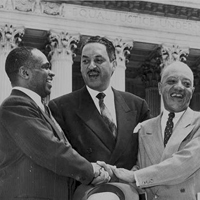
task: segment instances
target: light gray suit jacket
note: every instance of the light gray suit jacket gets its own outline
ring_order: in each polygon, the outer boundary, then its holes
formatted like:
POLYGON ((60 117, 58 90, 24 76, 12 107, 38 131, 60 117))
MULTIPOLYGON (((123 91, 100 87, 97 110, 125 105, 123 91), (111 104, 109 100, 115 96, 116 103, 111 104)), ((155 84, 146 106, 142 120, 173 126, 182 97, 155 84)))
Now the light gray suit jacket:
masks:
POLYGON ((145 189, 148 196, 148 200, 156 199, 163 200, 197 200, 197 193, 200 192, 200 117, 200 113, 192 110, 188 108, 174 128, 174 131, 165 148, 164 149, 163 140, 161 133, 161 115, 155 118, 149 120, 142 123, 139 133, 139 147, 138 162, 140 170, 136 171, 135 173, 140 187, 145 189))

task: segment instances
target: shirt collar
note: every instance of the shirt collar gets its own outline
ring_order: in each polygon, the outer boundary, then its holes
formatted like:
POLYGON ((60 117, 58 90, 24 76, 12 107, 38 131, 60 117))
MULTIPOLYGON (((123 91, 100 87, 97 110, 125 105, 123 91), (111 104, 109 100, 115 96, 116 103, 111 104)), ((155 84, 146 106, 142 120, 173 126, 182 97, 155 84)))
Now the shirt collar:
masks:
MULTIPOLYGON (((185 110, 181 112, 175 112, 175 116, 173 122, 175 119, 176 123, 178 121, 185 111, 185 110)), ((171 113, 165 109, 163 109, 163 112, 162 117, 165 117, 167 119, 168 118, 168 114, 171 113)))
MULTIPOLYGON (((87 86, 86 87, 93 100, 95 100, 97 95, 98 94, 101 92, 92 89, 87 86)), ((111 95, 112 95, 112 89, 110 85, 105 91, 102 91, 107 97, 111 95)))
POLYGON ((43 111, 44 107, 41 101, 41 98, 38 94, 31 90, 23 87, 18 86, 14 86, 16 87, 13 87, 13 89, 19 90, 29 96, 43 111))

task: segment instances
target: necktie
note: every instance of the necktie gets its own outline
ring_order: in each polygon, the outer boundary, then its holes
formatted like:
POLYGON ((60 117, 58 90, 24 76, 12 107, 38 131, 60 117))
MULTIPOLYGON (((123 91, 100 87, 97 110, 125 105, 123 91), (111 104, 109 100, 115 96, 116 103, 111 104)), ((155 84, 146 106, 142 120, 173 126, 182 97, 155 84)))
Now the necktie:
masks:
POLYGON ((168 116, 169 116, 168 119, 168 121, 167 121, 164 133, 164 145, 165 147, 169 139, 172 134, 174 124, 173 123, 173 119, 175 115, 174 113, 170 112, 168 116))
POLYGON ((103 119, 113 134, 115 138, 116 137, 117 131, 117 129, 115 123, 114 123, 111 115, 108 109, 104 103, 104 97, 107 96, 103 93, 100 93, 96 96, 99 100, 99 105, 101 113, 101 115, 103 119))
POLYGON ((59 131, 58 134, 58 136, 66 142, 67 140, 61 128, 52 115, 50 109, 47 104, 43 101, 42 100, 42 104, 44 105, 44 111, 47 116, 52 120, 59 131))

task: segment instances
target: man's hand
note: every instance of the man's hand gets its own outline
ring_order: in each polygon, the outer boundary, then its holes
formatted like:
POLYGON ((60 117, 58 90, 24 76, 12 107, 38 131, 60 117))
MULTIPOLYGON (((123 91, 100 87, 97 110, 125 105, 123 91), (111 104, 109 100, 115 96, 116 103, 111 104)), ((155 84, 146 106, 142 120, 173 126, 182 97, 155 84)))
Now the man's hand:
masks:
POLYGON ((93 167, 94 171, 94 177, 95 177, 91 184, 95 185, 106 182, 109 182, 111 178, 110 177, 108 172, 103 169, 105 168, 103 168, 99 165, 96 163, 91 163, 93 167))
POLYGON ((103 183, 105 183, 109 182, 111 178, 110 179, 109 173, 102 168, 101 167, 100 172, 99 176, 98 176, 95 178, 94 179, 91 184, 95 185, 103 183))
POLYGON ((133 171, 127 170, 123 168, 112 168, 114 174, 120 179, 126 182, 131 183, 135 182, 135 178, 134 173, 133 171))
POLYGON ((110 175, 112 178, 113 174, 112 168, 116 168, 116 166, 114 166, 107 164, 103 161, 97 161, 97 164, 102 167, 105 168, 103 169, 109 173, 109 177, 110 175))
POLYGON ((91 163, 93 167, 94 175, 95 178, 99 176, 100 174, 100 170, 102 167, 96 163, 91 163))

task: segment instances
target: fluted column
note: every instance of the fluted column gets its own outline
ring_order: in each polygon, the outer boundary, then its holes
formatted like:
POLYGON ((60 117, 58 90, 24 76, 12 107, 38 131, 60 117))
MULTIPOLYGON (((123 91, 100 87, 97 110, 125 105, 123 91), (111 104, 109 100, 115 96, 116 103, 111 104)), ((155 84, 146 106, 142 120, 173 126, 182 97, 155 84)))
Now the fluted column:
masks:
POLYGON ((49 55, 51 59, 52 70, 55 74, 52 90, 50 98, 51 99, 55 98, 64 94, 72 92, 72 72, 73 56, 75 56, 74 51, 77 47, 77 43, 79 42, 80 36, 81 35, 77 34, 72 35, 67 32, 57 32, 52 30, 51 32, 50 30, 49 43, 50 51, 49 55))
POLYGON ((194 110, 196 111, 200 111, 200 63, 199 65, 195 65, 192 69, 194 76, 194 86, 195 88, 192 99, 190 103, 190 107, 194 110))
POLYGON ((5 61, 8 54, 11 50, 18 46, 21 41, 24 34, 24 28, 22 27, 14 27, 11 25, 6 24, 5 26, 0 26, 0 105, 6 97, 8 97, 11 92, 12 87, 8 77, 5 71, 5 61))
POLYGON ((116 89, 123 91, 125 91, 125 76, 126 64, 128 61, 128 60, 130 53, 131 48, 132 50, 133 45, 133 41, 129 40, 122 40, 121 38, 117 38, 113 40, 112 41, 115 47, 116 51, 117 67, 113 75, 111 85, 116 89))
POLYGON ((158 89, 158 83, 160 79, 160 66, 155 64, 148 63, 144 63, 140 68, 139 70, 139 74, 145 86, 145 99, 150 109, 151 113, 151 114, 153 117, 157 116, 160 112, 160 97, 158 89))

